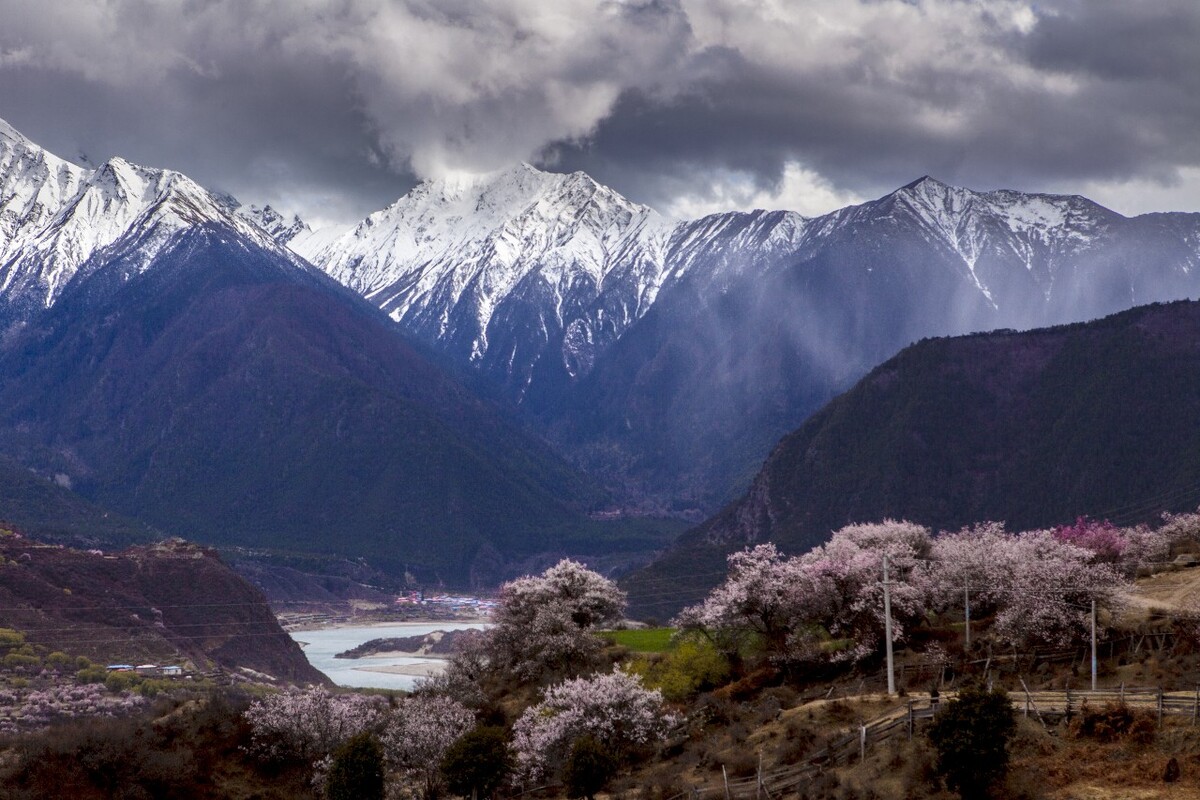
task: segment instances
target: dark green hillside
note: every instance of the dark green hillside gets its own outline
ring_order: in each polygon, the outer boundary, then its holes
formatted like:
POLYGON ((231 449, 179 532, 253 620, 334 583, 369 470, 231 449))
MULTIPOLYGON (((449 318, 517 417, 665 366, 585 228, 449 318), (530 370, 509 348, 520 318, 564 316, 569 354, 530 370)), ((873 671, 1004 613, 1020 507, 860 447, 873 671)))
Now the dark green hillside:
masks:
POLYGON ((8 457, 0 455, 0 524, 6 523, 40 539, 58 541, 78 546, 119 545, 150 541, 158 537, 155 531, 138 521, 127 518, 91 503, 64 487, 36 474, 8 457))
POLYGON ((1126 523, 1148 520, 1165 511, 1193 508, 1200 502, 1200 302, 1140 307, 1099 321, 1023 333, 1004 332, 922 341, 886 362, 780 442, 766 462, 747 496, 683 538, 673 551, 638 578, 647 613, 662 615, 703 593, 705 586, 686 577, 721 572, 725 553, 767 539, 794 553, 810 548, 847 523, 895 517, 949 530, 979 520, 1005 520, 1012 529, 1054 525, 1084 514, 1126 523))
POLYGON ((117 262, 74 285, 17 346, 0 355, 0 439, 26 463, 67 475, 82 495, 170 532, 203 542, 365 557, 377 564, 458 583, 496 580, 513 561, 543 553, 645 549, 647 537, 626 525, 594 523, 585 513, 604 502, 604 494, 541 444, 509 424, 411 347, 383 315, 319 275, 304 272, 275 254, 248 246, 228 230, 200 227, 180 237, 144 273, 117 262))

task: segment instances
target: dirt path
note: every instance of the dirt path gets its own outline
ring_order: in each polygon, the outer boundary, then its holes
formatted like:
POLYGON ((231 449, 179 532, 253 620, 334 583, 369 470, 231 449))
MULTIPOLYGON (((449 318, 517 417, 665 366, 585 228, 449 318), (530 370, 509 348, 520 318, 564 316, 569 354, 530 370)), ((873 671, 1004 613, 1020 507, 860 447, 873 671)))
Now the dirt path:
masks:
POLYGON ((1171 611, 1180 611, 1200 609, 1200 568, 1190 568, 1177 571, 1166 572, 1138 581, 1135 590, 1126 596, 1132 607, 1141 609, 1162 608, 1171 611))

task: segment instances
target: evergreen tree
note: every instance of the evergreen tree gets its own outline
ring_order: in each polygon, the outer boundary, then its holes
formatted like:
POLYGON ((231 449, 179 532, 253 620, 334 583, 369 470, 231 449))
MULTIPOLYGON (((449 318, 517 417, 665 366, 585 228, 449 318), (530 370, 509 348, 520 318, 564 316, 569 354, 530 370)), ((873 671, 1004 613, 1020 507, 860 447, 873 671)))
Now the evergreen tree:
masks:
POLYGON ((966 800, 987 797, 989 792, 1007 773, 1009 759, 1008 744, 1016 729, 1016 716, 1006 692, 1002 690, 988 691, 980 686, 966 686, 939 713, 929 731, 929 736, 938 752, 937 767, 949 786, 966 800))
POLYGON ((451 745, 441 763, 441 771, 451 792, 460 796, 480 800, 491 797, 502 784, 513 768, 513 760, 503 727, 479 727, 468 732, 451 745))

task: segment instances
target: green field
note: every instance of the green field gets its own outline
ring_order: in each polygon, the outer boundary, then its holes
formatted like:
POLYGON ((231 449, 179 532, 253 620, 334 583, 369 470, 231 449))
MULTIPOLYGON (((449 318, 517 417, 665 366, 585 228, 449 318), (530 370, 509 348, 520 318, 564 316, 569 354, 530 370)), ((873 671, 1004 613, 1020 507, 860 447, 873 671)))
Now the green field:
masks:
POLYGON ((634 652, 647 652, 651 653, 666 652, 672 648, 671 638, 676 631, 672 628, 650 628, 646 629, 607 631, 599 632, 602 637, 614 643, 625 647, 634 652))

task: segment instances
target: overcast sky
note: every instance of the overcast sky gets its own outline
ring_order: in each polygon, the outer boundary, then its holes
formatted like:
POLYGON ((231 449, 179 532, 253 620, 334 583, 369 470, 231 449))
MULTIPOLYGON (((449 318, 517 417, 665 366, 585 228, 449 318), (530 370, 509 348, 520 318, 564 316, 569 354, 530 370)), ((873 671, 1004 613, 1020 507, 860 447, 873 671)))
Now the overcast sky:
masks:
POLYGON ((1193 0, 907 0, 0 0, 0 117, 57 154, 100 162, 114 153, 147 165, 171 167, 249 202, 269 203, 319 221, 353 221, 397 198, 421 178, 497 169, 521 160, 553 170, 582 169, 636 200, 680 217, 729 208, 774 207, 816 213, 879 196, 926 173, 958 185, 1085 194, 1125 214, 1157 210, 1200 211, 1200 4, 1193 0))

